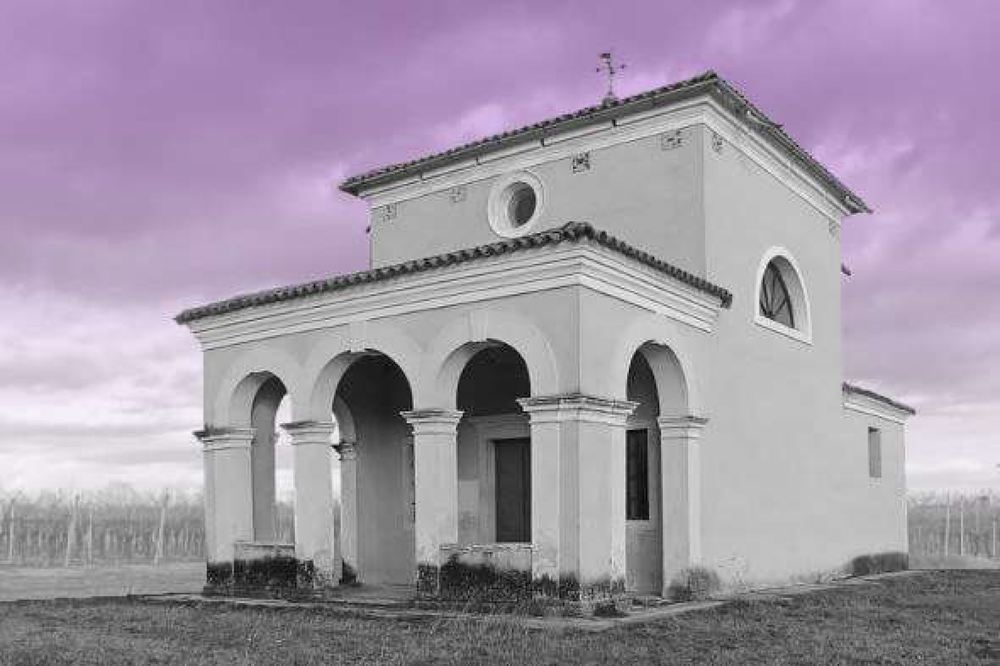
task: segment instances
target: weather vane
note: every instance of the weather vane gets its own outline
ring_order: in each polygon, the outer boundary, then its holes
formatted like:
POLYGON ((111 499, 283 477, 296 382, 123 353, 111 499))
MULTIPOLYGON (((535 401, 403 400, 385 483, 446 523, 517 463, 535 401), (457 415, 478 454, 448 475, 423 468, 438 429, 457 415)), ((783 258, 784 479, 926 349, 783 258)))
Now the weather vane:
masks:
POLYGON ((614 77, 622 70, 626 69, 626 63, 615 63, 613 57, 612 52, 607 52, 599 54, 600 64, 595 71, 599 73, 604 72, 608 80, 608 87, 607 92, 602 101, 603 104, 609 104, 617 101, 617 97, 614 92, 614 77))

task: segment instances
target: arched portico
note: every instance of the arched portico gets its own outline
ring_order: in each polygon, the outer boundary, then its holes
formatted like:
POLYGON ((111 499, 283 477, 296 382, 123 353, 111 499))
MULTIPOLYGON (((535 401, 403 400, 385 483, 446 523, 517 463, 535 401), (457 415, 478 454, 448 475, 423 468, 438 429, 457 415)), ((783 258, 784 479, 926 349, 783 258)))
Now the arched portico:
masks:
POLYGON ((420 346, 410 337, 396 330, 375 324, 359 324, 354 326, 342 327, 318 340, 310 350, 302 369, 303 385, 308 387, 305 398, 297 403, 299 410, 292 413, 296 420, 329 420, 331 407, 334 402, 341 379, 354 362, 365 356, 380 355, 387 357, 399 368, 409 384, 413 395, 417 395, 422 376, 424 355, 420 346))
POLYGON ((306 422, 336 424, 340 482, 340 512, 338 550, 341 556, 341 574, 346 581, 405 583, 413 578, 413 498, 412 446, 408 426, 399 414, 412 408, 411 380, 404 369, 404 364, 412 369, 419 358, 416 345, 405 336, 365 326, 324 338, 310 353, 304 371, 310 390, 300 414, 309 418, 306 422))
POLYGON ((628 345, 635 348, 629 361, 624 390, 629 400, 638 405, 630 420, 626 444, 626 481, 628 533, 629 586, 639 592, 665 593, 673 578, 682 571, 699 563, 701 547, 700 479, 701 475, 698 441, 706 419, 693 413, 691 405, 697 394, 689 374, 692 363, 683 361, 673 348, 655 339, 636 339, 628 345))
POLYGON ((412 393, 409 379, 393 359, 384 354, 367 353, 356 358, 341 377, 329 409, 343 427, 339 432, 341 488, 341 543, 345 577, 367 583, 407 583, 412 581, 414 568, 413 497, 414 489, 410 429, 400 413, 412 409, 412 393))
POLYGON ((516 351, 526 365, 533 392, 537 395, 550 395, 560 392, 560 372, 549 339, 541 329, 523 316, 498 310, 479 310, 456 318, 443 328, 428 348, 420 375, 427 380, 421 383, 416 396, 418 404, 450 409, 456 409, 458 381, 470 359, 482 350, 492 346, 505 345, 516 351))
POLYGON ((253 402, 262 384, 274 376, 282 383, 294 409, 302 403, 301 377, 302 369, 299 363, 288 353, 280 349, 258 348, 249 351, 226 363, 226 370, 219 382, 206 382, 206 389, 209 393, 209 398, 206 402, 205 424, 210 428, 250 428, 250 418, 253 402))
MULTIPOLYGON (((297 585, 323 588, 345 580, 394 583, 416 580, 423 589, 441 591, 442 566, 452 561, 478 566, 499 557, 536 591, 580 600, 622 593, 640 558, 627 534, 627 440, 641 417, 650 444, 646 464, 663 478, 647 486, 663 489, 650 518, 662 531, 641 590, 666 584, 666 572, 691 564, 697 551, 697 452, 690 446, 669 448, 660 443, 684 437, 690 443, 698 394, 691 343, 670 326, 637 319, 608 351, 588 358, 588 370, 609 378, 604 395, 584 394, 561 385, 561 376, 574 377, 575 367, 560 368, 549 337, 529 318, 503 311, 473 310, 455 316, 423 344, 396 329, 371 322, 341 327, 312 337, 292 355, 267 345, 233 361, 212 401, 212 414, 225 419, 227 443, 245 438, 250 516, 236 541, 267 541, 265 501, 259 499, 266 447, 254 448, 273 441, 274 415, 282 399, 290 401, 293 421, 283 426, 290 435, 295 455, 297 585), (340 529, 335 529, 332 476, 340 473, 340 529), (637 392, 634 364, 642 365, 645 388, 637 392), (331 470, 333 447, 340 456, 339 470, 331 470), (677 452, 683 463, 667 464, 677 452)), ((228 480, 215 486, 239 487, 228 480)))
POLYGON ((413 383, 421 361, 420 348, 410 337, 396 330, 371 323, 358 323, 325 335, 312 347, 304 364, 303 383, 310 388, 297 414, 308 422, 336 423, 339 440, 335 446, 339 459, 340 491, 340 513, 338 546, 342 575, 346 581, 403 583, 412 580, 413 562, 413 500, 412 443, 407 425, 399 414, 412 408, 413 383))
POLYGON ((459 543, 531 543, 531 499, 530 436, 528 420, 517 401, 532 394, 527 364, 518 352, 508 345, 496 344, 482 348, 467 360, 456 389, 457 404, 463 415, 458 430, 458 482, 468 490, 459 498, 459 543))
POLYGON ((290 548, 282 548, 276 544, 277 528, 275 469, 276 418, 283 401, 290 399, 288 387, 297 377, 297 369, 286 355, 269 350, 248 354, 231 365, 228 373, 218 385, 207 427, 197 433, 204 445, 206 488, 206 541, 209 563, 209 586, 227 590, 237 583, 236 576, 257 580, 263 575, 270 587, 293 586, 295 582, 294 551, 290 548), (273 567, 265 562, 280 562, 273 567), (271 361, 276 371, 269 370, 271 361))

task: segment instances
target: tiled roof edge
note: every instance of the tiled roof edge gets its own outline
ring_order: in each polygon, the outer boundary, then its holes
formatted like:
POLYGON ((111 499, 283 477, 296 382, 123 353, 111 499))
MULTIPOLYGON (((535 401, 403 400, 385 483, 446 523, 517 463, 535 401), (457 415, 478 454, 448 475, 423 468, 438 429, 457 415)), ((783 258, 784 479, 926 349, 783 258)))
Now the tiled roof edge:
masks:
POLYGON ((740 108, 729 107, 737 116, 746 115, 747 110, 764 122, 757 125, 760 132, 793 155, 805 169, 829 187, 844 196, 843 204, 856 212, 872 213, 870 206, 842 182, 825 166, 800 145, 777 123, 772 120, 735 86, 724 79, 718 78, 716 84, 719 89, 743 106, 740 108))
POLYGON ((851 384, 847 382, 843 382, 842 387, 845 393, 861 395, 880 402, 897 409, 912 415, 916 415, 916 410, 912 407, 866 388, 851 384))
POLYGON ((824 166, 789 136, 778 124, 771 120, 736 88, 711 70, 695 77, 615 101, 582 109, 484 138, 440 152, 370 170, 347 178, 338 186, 342 191, 356 195, 364 188, 392 182, 418 171, 423 171, 548 136, 555 130, 567 130, 577 125, 583 125, 615 118, 704 91, 715 93, 737 116, 748 109, 763 123, 754 123, 761 134, 792 155, 806 170, 840 195, 844 205, 855 212, 871 213, 872 209, 824 166))
POLYGON ((570 222, 558 228, 516 238, 401 263, 317 281, 282 287, 240 296, 185 310, 175 317, 177 324, 186 324, 199 319, 272 303, 341 290, 352 286, 377 282, 386 279, 527 249, 586 239, 620 253, 719 299, 722 306, 728 308, 733 298, 729 291, 706 280, 646 253, 603 231, 598 230, 588 223, 570 222))

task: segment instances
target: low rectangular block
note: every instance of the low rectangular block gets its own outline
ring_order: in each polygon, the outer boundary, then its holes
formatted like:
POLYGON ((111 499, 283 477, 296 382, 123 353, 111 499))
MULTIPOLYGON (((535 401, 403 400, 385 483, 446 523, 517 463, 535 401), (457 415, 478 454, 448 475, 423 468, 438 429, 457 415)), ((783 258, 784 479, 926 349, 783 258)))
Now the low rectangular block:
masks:
POLYGON ((448 544, 440 547, 441 561, 439 595, 446 599, 489 599, 495 601, 509 601, 527 599, 532 597, 532 545, 523 543, 497 543, 493 544, 460 545, 448 544))
POLYGON ((234 546, 233 579, 232 583, 234 590, 265 592, 296 589, 299 573, 293 544, 265 542, 237 542, 234 546))

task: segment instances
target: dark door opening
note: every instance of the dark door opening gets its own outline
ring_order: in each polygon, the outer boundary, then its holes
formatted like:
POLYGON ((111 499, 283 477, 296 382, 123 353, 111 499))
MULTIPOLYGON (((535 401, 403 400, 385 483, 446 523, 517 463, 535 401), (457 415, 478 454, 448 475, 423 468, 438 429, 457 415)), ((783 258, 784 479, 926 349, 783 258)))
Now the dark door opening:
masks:
POLYGON ((530 439, 526 438, 494 440, 496 482, 495 486, 496 508, 496 542, 531 542, 531 487, 530 464, 530 439))

